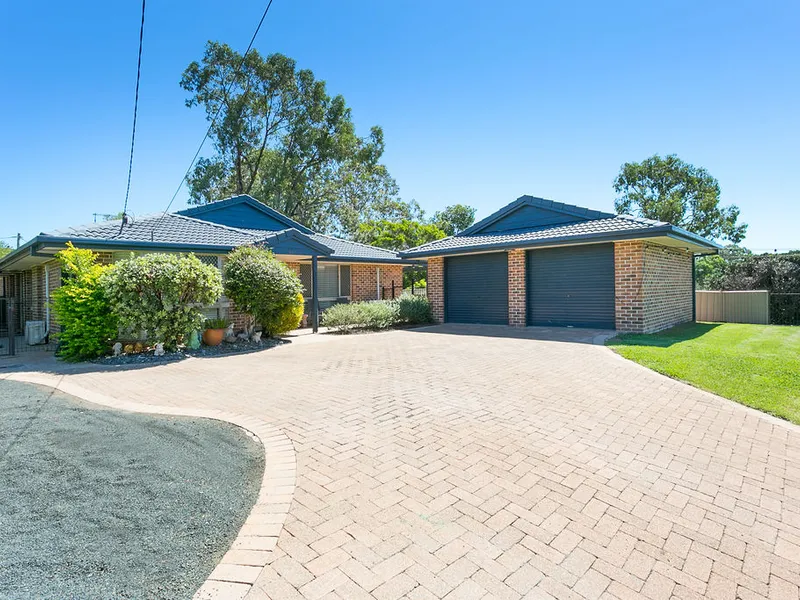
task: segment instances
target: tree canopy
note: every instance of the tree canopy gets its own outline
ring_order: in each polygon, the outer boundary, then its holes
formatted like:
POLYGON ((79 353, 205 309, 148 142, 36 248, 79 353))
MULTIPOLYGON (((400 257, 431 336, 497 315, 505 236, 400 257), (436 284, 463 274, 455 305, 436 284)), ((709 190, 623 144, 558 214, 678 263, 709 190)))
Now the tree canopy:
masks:
POLYGON ((417 220, 405 219, 397 221, 384 220, 371 221, 360 224, 355 237, 356 241, 367 244, 396 251, 408 249, 425 243, 446 237, 445 233, 434 224, 421 222, 417 220))
POLYGON ((738 222, 740 211, 736 205, 720 207, 720 187, 718 181, 705 169, 686 163, 675 155, 665 156, 653 155, 639 163, 633 162, 623 164, 613 186, 618 196, 615 202, 615 211, 671 223, 703 236, 738 243, 744 238, 747 228, 746 224, 738 222))
POLYGON ((297 68, 295 61, 279 53, 263 56, 256 51, 249 52, 240 70, 242 56, 224 43, 208 42, 202 61, 192 62, 183 73, 181 85, 190 95, 186 102, 188 107, 202 106, 211 125, 210 135, 216 152, 214 156, 201 158, 188 178, 191 203, 201 204, 235 194, 246 193, 307 226, 319 231, 348 236, 353 236, 360 223, 369 220, 411 218, 412 208, 398 197, 398 187, 381 160, 384 150, 383 130, 376 125, 365 138, 356 134, 350 109, 341 95, 329 96, 324 81, 317 79, 310 70, 297 68))
POLYGON ((471 226, 475 221, 475 217, 476 209, 472 207, 461 204, 457 204, 446 207, 444 210, 435 212, 433 217, 432 222, 448 236, 452 236, 457 234, 471 226))
POLYGON ((0 258, 12 252, 12 249, 7 243, 0 241, 0 258))

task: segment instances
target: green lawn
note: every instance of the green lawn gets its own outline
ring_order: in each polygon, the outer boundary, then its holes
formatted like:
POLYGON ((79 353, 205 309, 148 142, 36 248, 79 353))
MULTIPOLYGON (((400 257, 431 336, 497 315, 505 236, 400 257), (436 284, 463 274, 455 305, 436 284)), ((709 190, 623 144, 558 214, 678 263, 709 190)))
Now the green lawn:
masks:
POLYGON ((741 403, 796 423, 800 425, 800 327, 738 324, 693 323, 675 327, 660 333, 647 335, 625 334, 609 340, 607 344, 624 357, 664 374, 741 403))

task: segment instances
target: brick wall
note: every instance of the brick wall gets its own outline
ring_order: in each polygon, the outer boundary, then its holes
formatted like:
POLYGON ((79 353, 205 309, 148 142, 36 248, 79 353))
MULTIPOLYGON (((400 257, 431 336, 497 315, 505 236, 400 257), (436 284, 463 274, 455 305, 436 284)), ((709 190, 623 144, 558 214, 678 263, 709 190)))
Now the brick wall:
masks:
POLYGON ((428 259, 427 266, 427 296, 430 303, 434 320, 437 323, 444 323, 444 257, 434 257, 428 259))
POLYGON ((615 242, 616 327, 618 331, 652 333, 692 320, 692 255, 689 251, 641 241, 615 242))
POLYGON ((403 282, 402 265, 351 264, 351 301, 366 301, 379 299, 378 289, 377 269, 380 269, 380 284, 382 288, 390 288, 393 280, 397 289, 396 294, 401 294, 403 282))
MULTIPOLYGON (((47 271, 48 279, 47 302, 51 302, 51 295, 54 290, 61 286, 61 269, 60 264, 56 259, 45 264, 44 267, 47 271)), ((55 313, 51 305, 49 320, 49 330, 52 336, 56 337, 59 330, 56 320, 55 313)))
POLYGON ((515 249, 508 252, 508 303, 509 325, 513 327, 525 327, 527 324, 526 301, 526 250, 515 249))

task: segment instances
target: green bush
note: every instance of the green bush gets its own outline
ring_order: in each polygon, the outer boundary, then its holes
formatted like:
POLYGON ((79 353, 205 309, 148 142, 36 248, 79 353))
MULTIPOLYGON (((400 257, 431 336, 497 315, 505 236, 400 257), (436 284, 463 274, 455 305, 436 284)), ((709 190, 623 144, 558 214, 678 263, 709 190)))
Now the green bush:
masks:
POLYGON ((274 313, 274 317, 270 316, 267 321, 262 321, 261 325, 265 333, 270 336, 279 335, 283 334, 298 328, 302 319, 304 312, 304 300, 302 294, 297 294, 295 302, 285 307, 280 312, 274 313))
POLYGON ((247 246, 236 249, 230 253, 224 267, 225 281, 225 293, 236 305, 237 309, 247 314, 251 320, 251 325, 260 324, 267 335, 276 335, 294 328, 298 325, 302 316, 303 306, 302 294, 303 286, 297 274, 284 263, 276 259, 270 251, 262 248, 247 246), (300 313, 295 323, 293 318, 300 313))
POLYGON ((400 322, 411 324, 422 324, 431 323, 433 319, 430 303, 426 297, 422 296, 416 296, 408 294, 403 294, 397 301, 400 322))
POLYGON ((402 300, 392 300, 361 302, 334 305, 324 311, 321 317, 321 324, 326 327, 345 332, 356 328, 377 330, 385 329, 402 322, 412 323, 428 321, 409 320, 425 317, 421 313, 416 302, 403 304, 402 300), (402 306, 406 306, 406 316, 401 315, 402 306))
POLYGON ((117 334, 117 323, 100 281, 107 267, 97 264, 95 254, 89 249, 78 249, 68 242, 67 249, 61 251, 56 255, 60 262, 63 281, 62 285, 52 291, 52 304, 57 321, 61 327, 61 331, 58 335, 59 345, 58 355, 66 360, 75 361, 95 358, 106 353, 117 334))
POLYGON ((102 278, 102 283, 120 325, 125 329, 136 332, 146 331, 148 342, 162 342, 166 348, 173 349, 186 342, 189 334, 203 327, 204 319, 200 306, 215 303, 222 293, 221 275, 218 269, 202 262, 194 255, 182 256, 171 254, 148 254, 120 261, 111 267, 102 278))
POLYGON ((362 319, 362 327, 369 329, 385 329, 399 322, 399 307, 396 301, 386 300, 388 301, 377 301, 360 303, 362 319))
POLYGON ((361 309, 362 303, 340 303, 331 306, 322 312, 320 320, 322 326, 344 332, 346 332, 358 327, 363 326, 363 318, 361 309))

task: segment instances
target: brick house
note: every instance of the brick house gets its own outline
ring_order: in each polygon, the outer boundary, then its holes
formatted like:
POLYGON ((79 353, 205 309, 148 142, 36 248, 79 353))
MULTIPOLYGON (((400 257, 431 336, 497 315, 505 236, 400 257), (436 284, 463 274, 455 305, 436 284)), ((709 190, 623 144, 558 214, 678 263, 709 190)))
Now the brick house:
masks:
POLYGON ((720 245, 668 223, 602 212, 528 196, 523 196, 457 235, 425 244, 401 253, 403 258, 428 260, 428 294, 436 321, 444 322, 500 324, 522 327, 527 325, 592 327, 629 332, 654 332, 694 319, 694 256, 716 253, 720 245))
MULTIPOLYGON (((54 317, 48 306, 49 295, 61 282, 60 266, 53 256, 70 241, 77 247, 93 249, 107 265, 132 254, 155 252, 193 253, 205 262, 221 268, 228 252, 241 245, 254 244, 269 247, 279 259, 291 266, 300 277, 306 289, 306 310, 316 331, 319 312, 334 303, 380 299, 393 285, 401 292, 403 266, 411 263, 394 252, 317 233, 245 194, 216 202, 175 212, 141 217, 126 223, 116 220, 69 228, 40 234, 18 249, 0 259, 0 289, 6 298, 14 298, 19 308, 16 320, 10 327, 21 335, 25 322, 46 320, 49 333, 57 331, 54 317)), ((217 304, 204 308, 208 317, 229 317, 239 328, 244 326, 244 318, 224 296, 217 304)))

